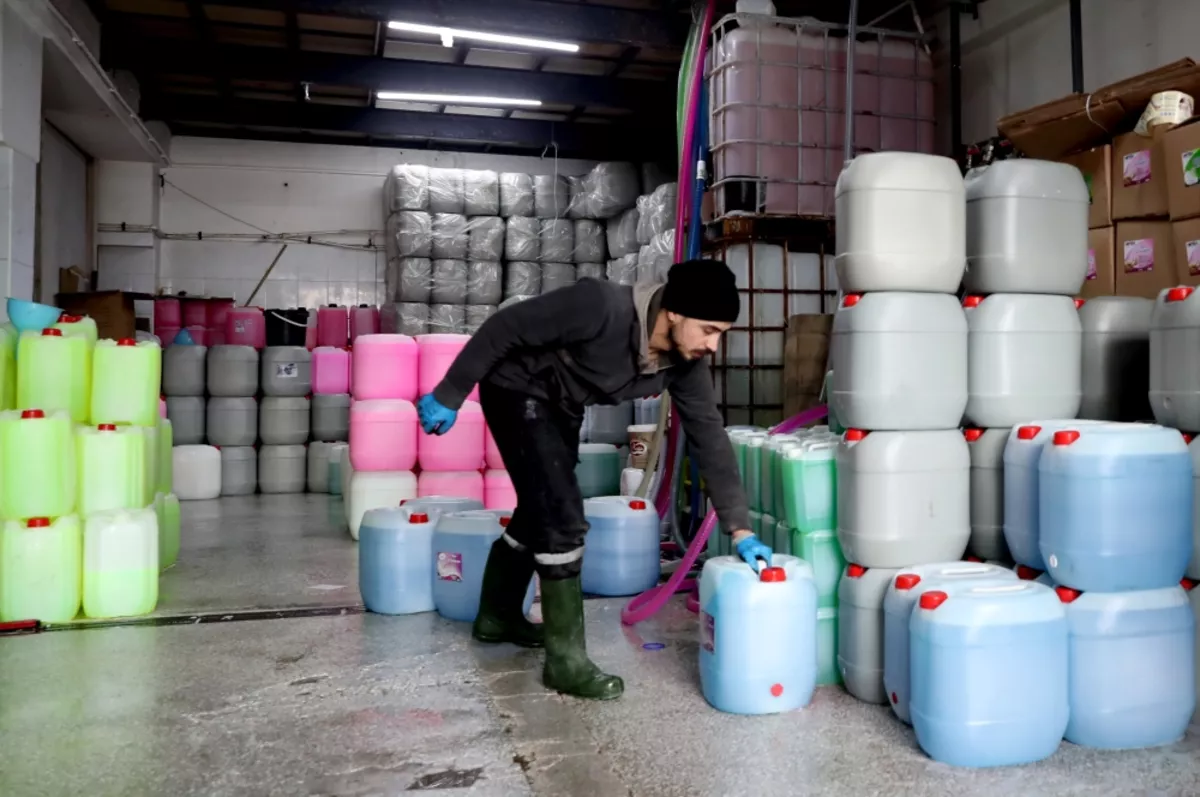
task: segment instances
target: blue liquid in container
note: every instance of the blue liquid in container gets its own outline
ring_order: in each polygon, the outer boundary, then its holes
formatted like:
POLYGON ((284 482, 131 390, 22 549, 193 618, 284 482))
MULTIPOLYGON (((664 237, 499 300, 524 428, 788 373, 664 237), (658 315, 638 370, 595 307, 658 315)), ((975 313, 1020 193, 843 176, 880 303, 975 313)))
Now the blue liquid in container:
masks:
POLYGON ((977 767, 1018 765, 1046 759, 1056 751, 1068 724, 1068 632, 1065 609, 1052 589, 1035 583, 1022 581, 1000 585, 953 584, 923 593, 910 619, 911 718, 919 745, 934 760, 954 766, 977 767))
POLYGON ((643 499, 616 496, 592 498, 584 501, 584 514, 590 526, 585 543, 581 577, 583 592, 604 596, 626 596, 638 594, 656 585, 661 575, 660 524, 657 512, 643 499))
POLYGON ((837 663, 839 624, 839 608, 821 607, 817 613, 817 685, 824 686, 842 684, 841 671, 837 663))
POLYGON ((1070 719, 1064 738, 1082 746, 1106 749, 1134 749, 1169 744, 1184 736, 1196 704, 1195 670, 1195 618, 1186 593, 1179 586, 1158 590, 1117 593, 1082 593, 1063 586, 1056 590, 1066 606, 1070 635, 1070 719))
POLYGON ((328 487, 330 495, 337 496, 342 496, 341 460, 340 455, 336 457, 331 457, 328 463, 328 487))
POLYGON ((359 532, 359 583, 361 596, 368 611, 391 616, 434 611, 431 569, 434 528, 438 518, 437 513, 428 514, 424 511, 407 507, 371 509, 365 513, 359 532))
POLYGON ((747 715, 779 713, 806 706, 812 698, 817 676, 817 597, 810 566, 795 557, 774 556, 772 566, 757 573, 737 557, 720 557, 707 561, 701 574, 699 627, 700 637, 699 667, 702 692, 710 705, 723 712, 747 715))
MULTIPOLYGON (((433 535, 432 586, 434 606, 441 616, 451 620, 473 622, 478 614, 483 574, 492 544, 501 536, 511 512, 496 510, 471 510, 450 513, 440 516, 433 535)), ((532 578, 527 591, 523 610, 527 614, 532 605, 534 594, 532 578)), ((405 507, 420 500, 407 501, 405 507)))
POLYGON ((1159 589, 1177 586, 1185 573, 1192 551, 1193 467, 1186 443, 1177 431, 1149 424, 1105 424, 1060 430, 1043 452, 1039 463, 1040 549, 1054 583, 1083 591, 1112 592, 1159 589))

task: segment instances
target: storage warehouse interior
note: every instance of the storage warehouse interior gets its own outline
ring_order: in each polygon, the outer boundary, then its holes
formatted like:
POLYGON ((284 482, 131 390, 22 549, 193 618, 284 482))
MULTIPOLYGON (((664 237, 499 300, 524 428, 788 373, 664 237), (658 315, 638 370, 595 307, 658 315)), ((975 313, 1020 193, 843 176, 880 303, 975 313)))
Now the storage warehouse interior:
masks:
MULTIPOLYGON (((1200 504, 1200 294, 1200 5, 1192 0, 534 0, 353 3, 347 0, 0 0, 0 401, 0 795, 370 795, 432 790, 449 795, 835 795, 902 789, 910 795, 1200 794, 1200 504), (527 372, 530 392, 597 348, 533 323, 567 297, 605 296, 632 319, 635 297, 699 260, 724 261, 736 286, 740 315, 693 366, 675 348, 667 377, 700 368, 722 427, 705 439, 681 381, 656 395, 614 397, 590 381, 574 474, 589 527, 578 574, 543 560, 504 622, 546 638, 547 651, 472 639, 493 615, 494 553, 564 497, 547 480, 539 510, 519 509, 514 430, 502 428, 491 367, 442 435, 425 431, 454 359, 474 340, 554 363, 527 372), (548 687, 562 634, 553 602, 578 575, 590 660, 624 680, 619 700, 585 700, 548 687), (742 516, 770 562, 744 546, 742 516)), ((659 292, 630 340, 628 374, 651 379, 659 292)))

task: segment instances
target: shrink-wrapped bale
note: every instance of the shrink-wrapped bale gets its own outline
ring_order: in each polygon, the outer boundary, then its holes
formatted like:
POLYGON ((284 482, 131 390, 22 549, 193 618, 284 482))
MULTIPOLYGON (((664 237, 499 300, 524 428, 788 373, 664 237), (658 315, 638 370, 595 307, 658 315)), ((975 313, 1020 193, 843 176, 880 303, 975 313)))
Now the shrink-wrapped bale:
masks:
POLYGON ((638 271, 639 255, 635 253, 610 260, 607 266, 607 280, 623 285, 634 285, 638 280, 638 271))
POLYGON ((502 302, 498 308, 498 310, 502 310, 515 304, 535 297, 528 295, 513 295, 515 296, 508 297, 502 302))
POLYGON ((540 253, 540 245, 541 223, 539 219, 530 217, 512 217, 506 220, 505 255, 505 260, 512 261, 535 261, 539 259, 540 253))
POLYGON ((605 230, 601 222, 587 219, 582 219, 574 221, 574 263, 587 263, 604 264, 607 255, 605 230))
POLYGON ((597 279, 601 280, 605 279, 606 266, 602 263, 581 263, 576 265, 576 276, 577 280, 587 278, 597 279))
POLYGON ((435 213, 432 219, 432 241, 431 254, 434 259, 466 259, 469 241, 468 223, 466 217, 460 214, 444 213, 435 213))
POLYGON ((487 319, 496 312, 497 306, 493 304, 487 305, 466 305, 466 322, 465 320, 466 334, 474 335, 487 319))
POLYGON ((505 267, 504 296, 506 300, 514 296, 531 296, 540 294, 542 286, 542 271, 540 263, 523 261, 513 261, 507 263, 505 267))
POLYGON ((400 211, 428 211, 430 199, 429 186, 429 170, 427 166, 412 164, 400 164, 392 167, 385 181, 385 215, 400 211))
POLYGON ((617 258, 632 254, 636 255, 641 245, 638 240, 638 224, 641 212, 636 207, 627 210, 612 219, 606 221, 606 237, 609 255, 613 258, 617 258))
POLYGON ((647 204, 648 217, 647 222, 650 236, 658 235, 674 228, 676 219, 677 197, 677 183, 665 183, 657 188, 651 195, 647 204))
POLYGON ((385 287, 383 299, 384 302, 392 302, 397 300, 399 296, 399 263, 397 259, 390 257, 386 259, 385 272, 385 287))
POLYGON ((380 332, 386 334, 400 334, 414 336, 429 333, 429 305, 424 303, 401 302, 392 302, 383 304, 380 310, 380 332))
POLYGON ((574 234, 575 227, 573 221, 566 219, 545 219, 541 221, 540 238, 540 255, 538 259, 542 262, 572 262, 575 245, 574 234))
POLYGON ((434 168, 429 169, 429 208, 431 213, 449 213, 462 214, 464 210, 464 187, 462 169, 434 168))
POLYGON ((500 209, 500 215, 505 218, 516 217, 530 217, 535 216, 534 184, 532 175, 520 173, 502 173, 499 177, 500 209))
POLYGON ((459 304, 434 304, 429 307, 429 332, 437 334, 464 334, 466 327, 466 306, 459 304))
POLYGON ((433 275, 431 297, 431 304, 465 304, 467 300, 467 285, 468 269, 466 261, 453 259, 439 259, 433 261, 433 275))
POLYGON ((641 180, 637 168, 630 162, 604 162, 596 165, 584 178, 584 190, 586 206, 590 217, 601 219, 611 218, 634 205, 639 193, 641 180))
POLYGON ((478 260, 469 262, 468 267, 466 301, 468 305, 496 305, 501 301, 503 294, 503 269, 501 263, 496 261, 478 260))
POLYGON ((638 281, 664 281, 671 266, 674 262, 674 246, 675 234, 673 230, 669 230, 654 237, 648 245, 642 248, 639 254, 638 269, 638 281))
POLYGON ((545 175, 538 175, 533 178, 535 214, 540 219, 554 219, 566 217, 569 209, 571 196, 569 182, 565 176, 545 175))
POLYGON ((388 217, 386 231, 394 257, 402 258, 409 257, 432 257, 432 220, 428 213, 421 211, 400 211, 388 217))
POLYGON ((467 216, 497 216, 500 212, 499 187, 499 177, 496 172, 488 170, 463 170, 464 199, 464 211, 467 216))
POLYGON ((576 281, 576 273, 575 266, 570 263, 542 263, 542 278, 541 293, 545 294, 557 289, 573 285, 576 281))
POLYGON ((429 302, 433 283, 433 264, 430 258, 402 258, 395 261, 398 272, 398 284, 395 294, 389 294, 389 300, 401 302, 429 302))
POLYGON ((494 216, 473 218, 469 222, 469 237, 467 259, 472 260, 484 260, 499 261, 503 259, 505 247, 506 225, 504 219, 494 216))
POLYGON ((636 207, 639 212, 636 233, 636 237, 639 248, 649 244, 654 234, 651 228, 650 222, 652 195, 644 195, 638 197, 636 201, 636 207))
POLYGON ((570 196, 567 218, 574 220, 579 219, 593 218, 594 214, 590 208, 590 198, 584 177, 576 177, 572 176, 567 178, 570 196))

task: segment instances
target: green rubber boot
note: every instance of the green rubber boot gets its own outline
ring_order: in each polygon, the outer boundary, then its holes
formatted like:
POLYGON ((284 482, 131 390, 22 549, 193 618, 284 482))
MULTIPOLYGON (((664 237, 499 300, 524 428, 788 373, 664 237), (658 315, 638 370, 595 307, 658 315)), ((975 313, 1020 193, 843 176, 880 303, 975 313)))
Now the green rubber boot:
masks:
POLYGON ((543 626, 530 622, 523 614, 523 603, 534 571, 533 556, 515 550, 502 539, 497 539, 493 544, 486 564, 481 587, 480 607, 472 629, 473 638, 484 643, 509 643, 528 648, 539 648, 543 646, 543 626))
POLYGON ((624 689, 623 679, 603 673, 587 656, 584 624, 583 601, 580 577, 562 580, 541 582, 546 654, 543 681, 546 687, 568 695, 591 700, 611 700, 621 696, 624 689))

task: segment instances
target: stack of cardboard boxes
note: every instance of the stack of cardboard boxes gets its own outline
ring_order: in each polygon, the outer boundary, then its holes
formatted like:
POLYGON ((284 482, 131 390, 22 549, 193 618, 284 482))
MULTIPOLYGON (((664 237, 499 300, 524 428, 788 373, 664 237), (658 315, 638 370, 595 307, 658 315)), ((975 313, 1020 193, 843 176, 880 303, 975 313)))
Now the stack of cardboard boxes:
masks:
POLYGON ((1200 285, 1200 117, 1180 125, 1152 127, 1148 137, 1133 132, 1115 137, 1111 145, 1104 145, 1061 159, 1080 168, 1091 191, 1088 278, 1080 295, 1085 298, 1108 295, 1155 297, 1162 288, 1178 285, 1200 285))

